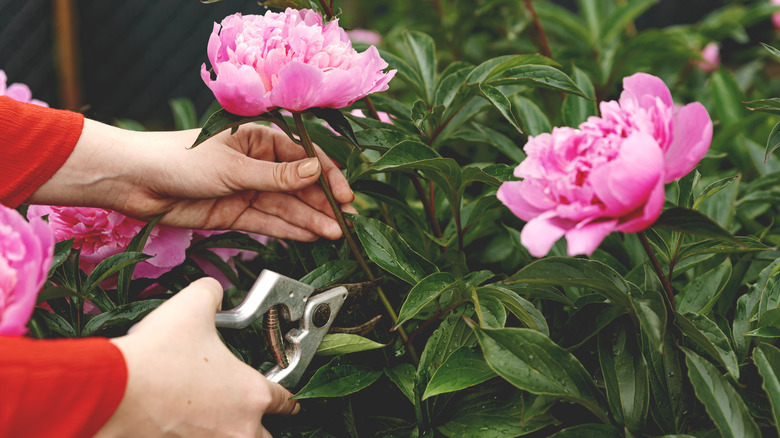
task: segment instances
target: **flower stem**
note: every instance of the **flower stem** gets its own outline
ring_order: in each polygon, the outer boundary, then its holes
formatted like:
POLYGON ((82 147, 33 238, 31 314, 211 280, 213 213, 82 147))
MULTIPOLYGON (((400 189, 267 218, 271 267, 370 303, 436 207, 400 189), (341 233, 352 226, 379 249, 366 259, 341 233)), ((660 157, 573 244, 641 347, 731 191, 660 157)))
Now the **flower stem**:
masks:
POLYGON ((637 233, 643 248, 647 254, 656 273, 661 280, 663 286, 667 294, 672 311, 676 311, 676 306, 675 306, 673 289, 670 280, 665 276, 659 263, 644 232, 637 233))
POLYGON ((552 59, 552 55, 549 44, 546 35, 533 5, 532 0, 524 0, 525 6, 531 16, 533 22, 538 36, 538 41, 537 43, 542 54, 548 58, 552 59))
MULTIPOLYGON (((362 255, 360 250, 354 238, 351 234, 339 205, 332 194, 332 190, 324 172, 322 172, 319 178, 319 182, 326 196, 347 243, 361 268, 362 268, 369 280, 374 281, 376 278, 362 255)), ((300 113, 293 113, 293 116, 301 143, 309 157, 317 157, 312 143, 304 124, 300 113)), ((378 284, 376 291, 379 298, 394 324, 397 324, 398 319, 397 315, 382 289, 378 284)), ((419 360, 416 352, 413 347, 408 341, 408 337, 405 331, 402 327, 398 327, 398 332, 405 343, 410 356, 416 364, 419 360)))
POLYGON ((322 8, 322 12, 325 14, 327 19, 332 19, 334 15, 333 12, 332 6, 328 4, 329 3, 324 0, 319 0, 319 2, 322 8))

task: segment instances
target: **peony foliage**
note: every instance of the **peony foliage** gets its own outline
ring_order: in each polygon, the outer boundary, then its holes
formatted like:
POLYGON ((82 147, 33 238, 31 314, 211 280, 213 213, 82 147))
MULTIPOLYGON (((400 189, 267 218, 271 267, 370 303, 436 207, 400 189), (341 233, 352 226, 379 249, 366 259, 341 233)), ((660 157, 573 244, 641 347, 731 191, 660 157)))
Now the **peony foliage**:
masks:
MULTIPOLYGON (((245 123, 272 123, 303 145, 310 136, 340 166, 354 189, 359 215, 347 215, 352 241, 267 241, 243 234, 190 231, 188 242, 177 249, 154 224, 136 224, 86 210, 47 214, 50 225, 79 217, 55 247, 51 271, 28 326, 32 337, 117 336, 196 277, 221 273, 227 289, 223 309, 236 306, 261 269, 271 269, 321 288, 346 283, 358 290, 340 312, 325 345, 294 392, 305 408, 294 418, 263 417, 273 436, 355 436, 497 437, 776 436, 780 431, 780 251, 780 158, 779 93, 780 37, 772 23, 780 8, 767 0, 723 2, 702 11, 699 21, 686 25, 654 12, 655 0, 429 2, 411 1, 315 2, 266 0, 255 15, 231 15, 216 25, 204 49, 203 79, 221 105, 201 118, 202 139, 245 123), (345 29, 378 31, 382 38, 352 45, 345 29), (103 245, 83 228, 110 223, 103 245), (143 275, 145 265, 163 267, 166 272, 143 275), (179 259, 162 257, 176 248, 179 259)), ((242 330, 219 329, 235 355, 262 372, 275 364, 259 325, 242 330)), ((183 99, 172 104, 178 128, 195 127, 195 106, 183 99)))

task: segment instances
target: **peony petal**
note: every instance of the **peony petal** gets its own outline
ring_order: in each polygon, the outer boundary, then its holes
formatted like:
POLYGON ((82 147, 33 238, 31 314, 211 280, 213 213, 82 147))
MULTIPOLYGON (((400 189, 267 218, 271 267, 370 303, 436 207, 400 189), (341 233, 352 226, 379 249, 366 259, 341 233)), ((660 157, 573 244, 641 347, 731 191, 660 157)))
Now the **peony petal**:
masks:
POLYGON ((633 233, 641 231, 651 226, 657 220, 661 213, 665 199, 665 192, 663 183, 659 180, 656 186, 651 192, 647 200, 641 209, 637 210, 636 214, 621 218, 621 222, 617 227, 617 231, 629 233, 633 233))
POLYGON ((201 75, 204 81, 214 94, 217 100, 224 109, 234 114, 249 117, 261 114, 269 110, 271 106, 263 83, 256 71, 251 66, 243 65, 237 68, 229 63, 223 63, 216 80, 212 81, 204 63, 201 68, 201 75))
POLYGON ((637 73, 623 79, 623 84, 624 90, 620 98, 620 104, 626 109, 630 110, 632 103, 636 104, 643 108, 649 105, 654 105, 653 101, 642 97, 647 95, 660 98, 663 103, 670 108, 674 105, 670 91, 664 82, 658 77, 645 73, 637 73), (633 103, 632 98, 635 100, 633 103))
POLYGON ((535 257, 543 257, 548 254, 553 245, 569 230, 572 223, 558 219, 550 214, 545 214, 531 220, 524 226, 521 232, 521 243, 528 249, 529 253, 535 257))
POLYGON ((584 254, 590 256, 597 248, 601 243, 615 228, 618 222, 617 220, 611 220, 607 221, 601 221, 588 223, 584 225, 579 225, 565 233, 567 244, 567 251, 570 256, 584 254))
POLYGON ((294 112, 302 111, 315 106, 314 103, 319 102, 320 98, 319 94, 324 84, 325 76, 321 70, 313 66, 297 61, 292 61, 279 70, 279 81, 270 93, 270 99, 274 106, 278 106, 294 112))
POLYGON ((597 197, 605 205, 604 216, 618 217, 633 211, 643 204, 662 176, 664 171, 664 157, 655 139, 645 133, 635 133, 622 142, 618 156, 613 160, 596 169, 590 174, 588 181, 593 188, 597 197))
POLYGON ((515 215, 524 220, 528 221, 543 213, 555 208, 557 204, 545 196, 542 190, 527 181, 509 181, 503 183, 499 188, 496 195, 498 199, 512 211, 515 215))
POLYGON ((665 154, 666 167, 665 184, 678 179, 690 172, 705 155, 711 144, 713 127, 711 119, 706 109, 700 103, 694 102, 681 108, 675 116, 672 141, 665 154))

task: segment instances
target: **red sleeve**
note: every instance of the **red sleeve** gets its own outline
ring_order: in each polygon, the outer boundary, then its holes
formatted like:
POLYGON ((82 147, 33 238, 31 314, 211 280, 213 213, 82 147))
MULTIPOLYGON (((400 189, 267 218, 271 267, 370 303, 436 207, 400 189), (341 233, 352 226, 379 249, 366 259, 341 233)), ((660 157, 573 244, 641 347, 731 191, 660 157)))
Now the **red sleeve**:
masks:
POLYGON ((78 113, 42 107, 36 105, 18 102, 5 96, 0 96, 0 203, 13 208, 19 205, 52 176, 63 165, 75 146, 81 134, 84 123, 84 116, 78 113))
POLYGON ((123 397, 127 380, 127 370, 123 355, 117 347, 104 338, 48 340, 37 340, 19 337, 0 336, 0 437, 91 437, 107 422, 119 405, 123 397))

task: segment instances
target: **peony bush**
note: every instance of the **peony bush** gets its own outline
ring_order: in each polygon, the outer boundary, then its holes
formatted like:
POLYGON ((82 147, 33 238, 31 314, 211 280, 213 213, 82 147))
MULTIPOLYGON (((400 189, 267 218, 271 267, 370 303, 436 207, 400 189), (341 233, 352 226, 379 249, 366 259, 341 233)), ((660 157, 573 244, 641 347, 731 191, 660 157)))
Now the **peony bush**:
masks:
MULTIPOLYGON (((780 264, 778 124, 780 41, 772 22, 780 11, 773 0, 749 0, 708 7, 694 24, 670 24, 652 0, 556 2, 378 2, 313 2, 265 0, 255 15, 228 15, 203 41, 204 64, 200 75, 221 106, 203 119, 201 139, 244 123, 272 123, 310 151, 312 141, 322 147, 347 176, 355 193, 358 215, 338 215, 347 235, 342 240, 305 243, 264 239, 242 233, 169 230, 93 209, 29 206, 29 220, 0 226, 3 236, 23 235, 16 227, 39 226, 46 217, 57 238, 50 271, 27 328, 37 338, 120 334, 195 278, 214 274, 227 287, 223 309, 239 303, 261 269, 270 269, 320 288, 349 283, 354 291, 294 393, 305 409, 295 418, 263 418, 274 436, 501 437, 777 436, 780 431, 780 264), (353 30, 352 38, 376 45, 358 53, 351 44, 347 29, 371 29, 383 37, 371 40, 353 30)), ((219 329, 235 355, 262 372, 276 365, 260 324, 241 330, 219 329)), ((19 248, 3 239, 0 282, 10 285, 19 248)), ((172 103, 177 128, 195 127, 195 105, 182 99, 172 103)))

